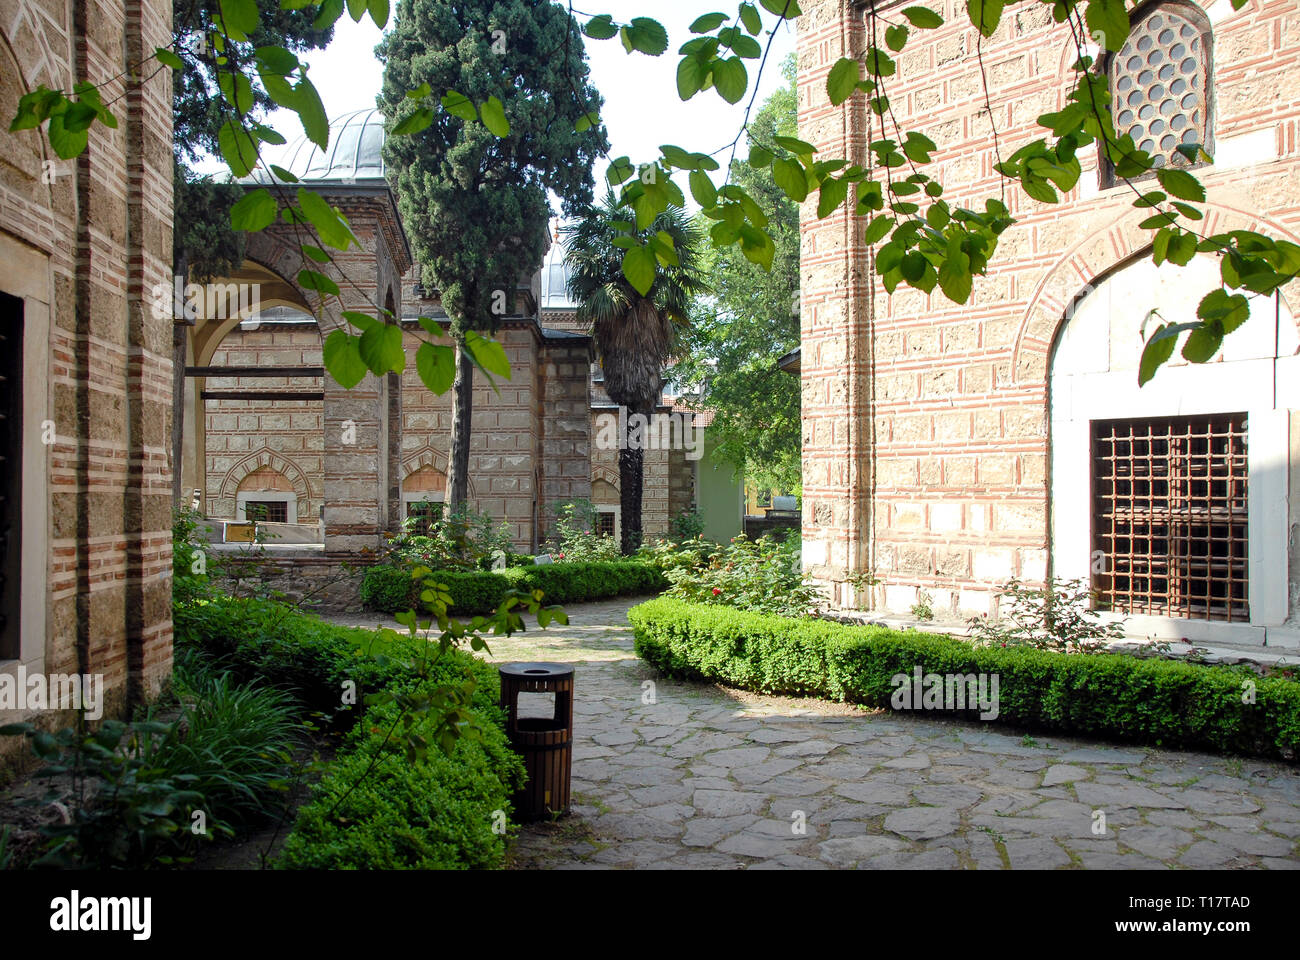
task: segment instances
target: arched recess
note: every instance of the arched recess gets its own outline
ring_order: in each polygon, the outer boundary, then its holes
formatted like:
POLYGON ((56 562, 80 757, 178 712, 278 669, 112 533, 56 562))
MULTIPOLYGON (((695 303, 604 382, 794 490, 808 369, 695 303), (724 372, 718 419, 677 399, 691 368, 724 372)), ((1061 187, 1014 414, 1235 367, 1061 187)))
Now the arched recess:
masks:
POLYGON ((210 516, 233 519, 235 515, 235 502, 241 486, 247 478, 261 470, 269 468, 288 480, 297 499, 298 522, 319 519, 320 489, 314 489, 308 474, 293 460, 265 446, 235 463, 223 476, 218 486, 219 503, 213 505, 213 511, 220 509, 222 513, 210 512, 210 516))
POLYGON ((592 468, 593 498, 595 489, 594 484, 598 481, 602 481, 612 486, 616 492, 619 488, 619 474, 617 469, 608 466, 593 464, 592 468))
MULTIPOLYGON (((1083 297, 1087 296, 1101 279, 1122 265, 1150 250, 1151 232, 1137 226, 1146 217, 1143 211, 1133 209, 1111 223, 1094 230, 1058 257, 1035 286, 1027 306, 1020 319, 1014 341, 1012 375, 1016 386, 1045 385, 1049 354, 1061 326, 1083 297)), ((1299 244, 1300 236, 1273 220, 1253 212, 1216 204, 1207 211, 1203 230, 1207 235, 1241 229, 1258 231, 1299 244)), ((1202 295, 1219 284, 1216 278, 1201 290, 1202 295)), ((1283 303, 1288 300, 1289 289, 1282 294, 1283 303)), ((1144 316, 1148 308, 1140 308, 1144 316)))
POLYGON ((1089 579, 1097 589, 1130 591, 1124 600, 1130 633, 1174 639, 1262 641, 1262 629, 1279 626, 1288 617, 1288 565, 1290 409, 1300 408, 1300 339, 1292 313, 1280 296, 1254 298, 1250 317, 1208 364, 1190 364, 1176 354, 1145 387, 1137 384, 1147 311, 1158 308, 1162 322, 1193 322, 1200 298, 1219 283, 1218 259, 1201 254, 1186 266, 1155 266, 1140 252, 1088 281, 1066 307, 1048 362, 1050 549, 1052 577, 1089 579), (1240 603, 1190 600, 1196 590, 1232 590, 1230 581, 1238 582, 1240 603), (1192 452, 1201 441, 1180 438, 1214 434, 1200 460, 1192 452), (1223 509, 1216 497, 1239 499, 1223 509))
MULTIPOLYGON (((418 472, 425 470, 431 470, 442 476, 444 484, 447 472, 447 454, 430 446, 426 446, 403 458, 401 465, 402 486, 405 491, 408 479, 418 472)), ((471 476, 468 482, 470 500, 476 496, 475 478, 471 476)))

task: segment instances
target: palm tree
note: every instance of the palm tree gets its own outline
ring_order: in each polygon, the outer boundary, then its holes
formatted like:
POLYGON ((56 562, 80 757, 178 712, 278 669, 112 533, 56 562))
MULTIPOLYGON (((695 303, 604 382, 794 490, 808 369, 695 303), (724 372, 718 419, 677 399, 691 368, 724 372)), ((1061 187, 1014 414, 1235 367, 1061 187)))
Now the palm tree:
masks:
MULTIPOLYGON (((661 371, 674 350, 678 327, 685 324, 694 298, 707 290, 700 265, 700 233, 678 207, 659 214, 646 230, 629 229, 637 218, 611 191, 599 205, 589 208, 569 235, 565 262, 569 269, 568 293, 578 307, 577 317, 590 325, 604 373, 604 386, 611 401, 627 409, 629 418, 639 413, 649 421, 658 405, 662 389, 661 371), (631 237, 640 244, 665 232, 671 239, 677 262, 664 263, 662 257, 652 286, 646 295, 640 294, 625 277, 621 268, 625 250, 615 243, 617 237, 631 237)), ((640 547, 642 526, 643 451, 638 444, 621 444, 619 463, 622 524, 621 549, 626 556, 640 547)))

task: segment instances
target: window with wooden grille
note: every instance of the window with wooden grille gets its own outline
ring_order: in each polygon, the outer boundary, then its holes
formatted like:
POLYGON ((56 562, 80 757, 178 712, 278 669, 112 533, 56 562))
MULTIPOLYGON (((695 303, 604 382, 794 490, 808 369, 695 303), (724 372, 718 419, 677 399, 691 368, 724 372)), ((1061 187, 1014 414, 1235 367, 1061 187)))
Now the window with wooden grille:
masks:
MULTIPOLYGON (((1201 11, 1187 4, 1166 2, 1134 16, 1132 29, 1123 48, 1110 59, 1109 69, 1113 101, 1113 117, 1116 134, 1131 136, 1135 145, 1153 157, 1156 169, 1167 166, 1188 167, 1193 161, 1178 151, 1179 146, 1199 145, 1210 150, 1210 27, 1201 11)), ((1107 167, 1106 176, 1113 183, 1113 172, 1107 167)))
POLYGON ((288 501, 276 500, 247 500, 245 504, 245 518, 251 521, 274 522, 284 523, 288 522, 288 501))
POLYGON ((415 522, 411 523, 410 532, 415 535, 422 536, 427 536, 437 520, 442 517, 443 506, 441 502, 424 500, 420 501, 410 501, 407 505, 407 517, 415 522))
POLYGON ((611 510, 599 511, 596 516, 596 533, 601 536, 615 536, 617 521, 615 512, 611 510))
POLYGON ((0 559, 0 660, 18 658, 20 654, 20 627, 22 480, 23 469, 22 456, 23 411, 22 398, 23 308, 21 299, 0 293, 0 559))
POLYGON ((1093 585, 1100 607, 1122 613, 1235 622, 1248 622, 1247 417, 1243 412, 1205 416, 1094 421, 1092 425, 1093 497, 1093 585))

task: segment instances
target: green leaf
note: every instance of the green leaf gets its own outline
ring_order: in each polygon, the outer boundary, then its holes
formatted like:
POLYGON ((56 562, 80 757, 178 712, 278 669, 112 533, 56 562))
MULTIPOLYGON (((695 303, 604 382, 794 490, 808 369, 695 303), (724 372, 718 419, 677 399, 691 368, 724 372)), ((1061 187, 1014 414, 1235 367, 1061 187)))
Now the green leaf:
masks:
POLYGON ((392 135, 397 136, 413 135, 429 127, 434 119, 434 113, 432 109, 426 108, 419 108, 395 125, 392 131, 392 135))
POLYGON ((752 3, 746 2, 740 4, 739 13, 743 26, 751 35, 756 36, 759 34, 762 28, 762 22, 761 17, 756 8, 752 3))
POLYGON ((716 61, 713 66, 713 82, 720 96, 729 103, 736 104, 742 99, 747 88, 748 82, 747 68, 739 57, 732 57, 716 61))
POLYGON ((453 347, 425 342, 420 345, 416 353, 416 370, 421 380, 430 391, 439 395, 447 392, 454 382, 455 370, 455 351, 453 347))
POLYGON ((358 311, 350 311, 344 310, 341 315, 344 319, 363 333, 378 325, 382 325, 382 321, 378 318, 358 311))
POLYGON ((622 259, 621 272, 634 289, 642 296, 647 296, 655 280, 657 261, 653 253, 647 246, 637 246, 626 251, 622 259))
POLYGON ((790 151, 798 156, 810 158, 817 150, 814 146, 802 140, 793 137, 783 136, 775 136, 773 139, 776 144, 790 151))
POLYGON ((762 6, 770 12, 789 20, 792 20, 803 14, 796 0, 760 0, 762 6))
POLYGON ((1130 22, 1124 0, 1089 0, 1085 16, 1085 20, 1091 39, 1106 51, 1118 51, 1123 47, 1130 29, 1130 22))
POLYGON ((887 28, 885 32, 885 41, 890 50, 896 52, 901 51, 905 46, 909 32, 907 27, 903 25, 894 25, 887 28))
POLYGON ((483 336, 472 330, 465 333, 465 345, 472 360, 487 373, 510 379, 511 369, 503 346, 498 342, 483 336))
POLYGON ((930 154, 937 149, 936 144, 929 138, 915 131, 909 131, 906 141, 902 145, 902 152, 915 163, 922 164, 929 163, 931 159, 930 154))
POLYGON ((689 27, 690 32, 697 34, 710 33, 729 20, 728 14, 718 12, 701 15, 689 27))
POLYGON ((954 244, 950 244, 948 254, 938 270, 938 283, 946 297, 954 303, 963 304, 967 302, 972 290, 972 278, 969 257, 959 249, 954 249, 954 244))
POLYGON ((771 164, 773 157, 772 152, 759 144, 753 143, 751 146, 748 162, 750 166, 758 168, 764 168, 771 164))
POLYGON ((774 159, 772 166, 773 180, 789 199, 797 203, 804 201, 808 194, 808 185, 807 176, 803 167, 795 160, 785 157, 774 159))
POLYGON ((984 37, 991 37, 997 28, 1005 5, 1004 0, 967 0, 966 6, 970 21, 980 32, 984 37))
POLYGON ((614 160, 606 172, 606 179, 610 186, 616 186, 636 174, 635 168, 628 156, 623 156, 614 160))
POLYGON ((328 146, 329 132, 329 122, 316 88, 307 77, 303 77, 295 88, 296 105, 295 109, 308 139, 323 150, 328 146))
POLYGON ((326 338, 323 345, 323 364, 336 382, 345 389, 351 389, 361 382, 368 370, 358 351, 359 338, 340 329, 332 331, 326 338))
POLYGON ((235 40, 242 40, 258 29, 260 18, 256 0, 219 0, 219 18, 229 36, 235 40))
POLYGON ((232 119, 227 119, 218 130, 218 145, 223 158, 234 177, 239 178, 247 176, 256 164, 258 156, 257 146, 243 125, 232 119))
POLYGON ((165 48, 155 48, 154 56, 160 63, 175 70, 184 70, 184 64, 180 57, 170 50, 165 48))
POLYGON ((829 178, 821 183, 817 215, 819 219, 826 217, 837 209, 847 198, 848 182, 843 179, 829 178))
POLYGON ((612 38, 619 33, 619 27, 613 23, 611 15, 603 14, 594 17, 585 24, 583 28, 584 34, 592 39, 601 40, 612 38))
POLYGON ((304 269, 297 275, 297 281, 304 289, 316 291, 324 295, 339 295, 340 290, 336 282, 327 276, 316 271, 304 269))
POLYGON ((581 133, 590 129, 599 122, 599 115, 594 112, 589 113, 585 113, 575 121, 575 132, 581 133))
POLYGON ((72 159, 80 155, 86 148, 88 144, 88 130, 84 128, 77 130, 70 129, 66 126, 65 113, 57 113, 50 116, 47 130, 47 134, 51 147, 61 159, 72 159))
POLYGON ((1173 168, 1163 168, 1157 171, 1157 178, 1164 190, 1174 197, 1183 200, 1197 202, 1206 202, 1206 193, 1203 186, 1196 177, 1186 171, 1173 168))
POLYGON ((387 25, 390 14, 390 4, 389 0, 368 0, 368 8, 373 24, 382 31, 387 25))
POLYGON ((1170 358, 1177 343, 1177 337, 1172 335, 1161 336, 1161 332, 1170 330, 1172 325, 1162 325, 1152 336, 1148 341, 1141 356, 1139 371, 1139 386, 1144 385, 1152 379, 1160 366, 1170 358))
POLYGON ((275 221, 277 210, 277 203, 269 191, 263 187, 249 192, 231 207, 231 225, 234 230, 253 232, 261 231, 275 221))
POLYGON ((510 125, 505 115, 503 103, 496 97, 491 95, 485 104, 481 105, 480 112, 485 127, 496 136, 502 138, 507 137, 510 132, 510 125))
POLYGON ((301 186, 297 191, 297 197, 300 208, 314 228, 325 245, 341 250, 346 250, 356 239, 349 226, 341 218, 340 213, 318 194, 301 186))
POLYGON ((649 18, 637 17, 623 28, 624 44, 632 50, 637 50, 652 56, 662 55, 668 49, 669 39, 666 29, 657 21, 649 18))
POLYGON ((706 209, 713 207, 716 203, 716 190, 708 174, 703 171, 698 170, 689 172, 689 185, 692 196, 701 207, 706 209))
POLYGON ((885 214, 881 214, 874 217, 867 227, 864 237, 864 243, 868 245, 874 244, 887 235, 896 221, 894 217, 885 214))
POLYGON ((676 75, 677 88, 679 97, 682 101, 687 101, 702 89, 708 70, 707 66, 699 59, 693 56, 685 56, 679 62, 676 75))
POLYGON ((478 113, 472 102, 465 95, 453 90, 449 90, 440 100, 442 107, 454 116, 467 121, 473 121, 477 119, 478 113))
POLYGON ((360 336, 358 350, 361 359, 374 374, 380 374, 388 372, 401 373, 405 366, 405 353, 403 347, 403 338, 400 326, 394 324, 376 323, 360 336))
POLYGON ((1246 297, 1240 294, 1230 294, 1225 290, 1220 288, 1212 291, 1205 296, 1198 306, 1197 315, 1204 320, 1212 320, 1220 323, 1225 333, 1233 333, 1249 316, 1249 303, 1246 297))
POLYGON ((349 14, 355 22, 359 22, 365 15, 367 11, 367 0, 346 0, 347 9, 349 14))
POLYGON ((1184 344, 1181 355, 1191 363, 1204 363, 1209 361, 1218 351, 1222 344, 1224 332, 1222 327, 1218 321, 1210 321, 1199 325, 1193 329, 1184 344))
POLYGON ((913 26, 922 29, 933 29, 943 25, 943 18, 934 11, 924 7, 914 6, 905 8, 900 12, 913 26))
POLYGON ((838 106, 844 102, 854 93, 861 78, 861 68, 857 60, 847 57, 838 59, 827 76, 827 94, 833 105, 838 106))

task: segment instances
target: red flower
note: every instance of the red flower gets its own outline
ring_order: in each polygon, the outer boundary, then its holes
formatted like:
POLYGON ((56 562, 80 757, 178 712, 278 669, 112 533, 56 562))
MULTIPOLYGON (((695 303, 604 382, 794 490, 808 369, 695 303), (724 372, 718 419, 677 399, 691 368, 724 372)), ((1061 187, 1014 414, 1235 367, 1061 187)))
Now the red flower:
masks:
POLYGON ((714 588, 712 589, 712 593, 716 596, 720 594, 721 592, 720 588, 714 588))
POLYGON ((558 559, 564 559, 566 555, 562 552, 556 555, 558 559))

